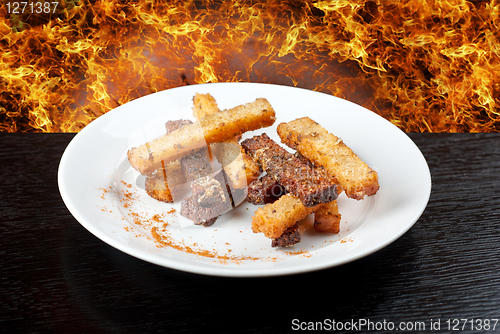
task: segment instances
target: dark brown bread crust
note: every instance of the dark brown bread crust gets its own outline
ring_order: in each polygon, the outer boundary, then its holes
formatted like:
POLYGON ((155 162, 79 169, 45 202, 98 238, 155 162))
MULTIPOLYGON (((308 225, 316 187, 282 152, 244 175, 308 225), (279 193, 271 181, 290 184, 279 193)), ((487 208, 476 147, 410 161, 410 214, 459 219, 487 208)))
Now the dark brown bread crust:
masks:
MULTIPOLYGON (((193 199, 196 199, 201 206, 210 206, 219 201, 224 202, 229 199, 227 193, 224 192, 224 182, 222 183, 212 177, 213 170, 209 160, 209 156, 208 147, 205 147, 181 159, 181 164, 182 170, 187 180, 190 184, 193 195, 193 199)), ((168 121, 165 125, 167 134, 193 123, 189 120, 178 120, 174 121, 168 121)))
POLYGON ((198 200, 200 204, 204 206, 213 204, 214 202, 222 200, 224 194, 221 183, 220 183, 212 177, 212 167, 208 159, 208 149, 202 149, 186 157, 181 159, 181 163, 182 169, 186 178, 190 184, 192 193, 198 200))
MULTIPOLYGON (((227 199, 215 201, 209 205, 200 205, 196 192, 192 195, 182 200, 180 214, 185 217, 193 221, 197 225, 210 226, 216 221, 219 216, 233 208, 232 201, 228 193, 225 193, 227 199)), ((224 184, 224 176, 222 171, 214 175, 214 179, 220 184, 224 184)))
POLYGON ((195 181, 199 177, 207 176, 213 172, 211 165, 208 159, 208 151, 205 147, 205 149, 201 149, 184 158, 181 159, 181 164, 184 172, 188 181, 195 181))
POLYGON ((285 230, 281 236, 272 240, 271 246, 274 247, 289 247, 300 242, 301 241, 301 237, 299 231, 299 227, 297 223, 295 225, 291 226, 285 230))
POLYGON ((197 199, 192 195, 182 200, 180 214, 185 217, 193 221, 197 225, 201 225, 206 227, 214 224, 220 214, 218 209, 215 205, 208 207, 203 207, 197 204, 197 199))
POLYGON ((265 134, 244 140, 241 144, 248 154, 252 156, 260 162, 264 171, 268 174, 289 192, 299 198, 306 207, 312 207, 319 204, 331 202, 337 198, 337 188, 335 182, 325 174, 319 173, 277 144, 265 134))
POLYGON ((248 186, 248 190, 247 201, 255 205, 262 205, 266 204, 273 203, 280 197, 286 193, 285 188, 281 185, 269 175, 266 174, 257 180, 253 182, 248 186))

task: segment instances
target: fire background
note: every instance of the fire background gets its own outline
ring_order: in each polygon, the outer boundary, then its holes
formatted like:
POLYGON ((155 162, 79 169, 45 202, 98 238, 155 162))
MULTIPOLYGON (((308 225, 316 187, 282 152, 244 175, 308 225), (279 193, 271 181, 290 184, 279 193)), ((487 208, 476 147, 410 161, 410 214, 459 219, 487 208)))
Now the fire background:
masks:
MULTIPOLYGON (((364 319, 398 322, 458 319, 479 320, 476 324, 500 317, 500 195, 500 18, 500 1, 447 0, 213 1, 90 0, 70 1, 0 1, 0 163, 3 177, 0 192, 0 327, 3 332, 98 333, 191 332, 199 328, 214 332, 292 333, 292 320, 310 321, 364 319), (367 258, 319 272, 284 277, 238 280, 189 274, 153 265, 122 253, 92 236, 72 217, 64 205, 57 189, 57 167, 63 150, 76 133, 92 121, 116 107, 143 96, 170 88, 212 82, 254 82, 294 86, 326 93, 354 102, 384 117, 407 134, 417 144, 428 161, 433 181, 431 198, 425 212, 414 227, 394 243, 367 258)), ((462 332, 478 333, 478 328, 467 327, 462 332)))
POLYGON ((420 1, 365 0, 345 1, 88 1, 58 1, 40 11, 38 6, 16 6, 14 1, 5 1, 0 10, 0 130, 6 132, 76 132, 101 115, 122 104, 147 94, 183 85, 213 82, 260 82, 301 87, 334 95, 357 103, 381 115, 406 132, 497 132, 500 128, 500 36, 500 1, 420 1))

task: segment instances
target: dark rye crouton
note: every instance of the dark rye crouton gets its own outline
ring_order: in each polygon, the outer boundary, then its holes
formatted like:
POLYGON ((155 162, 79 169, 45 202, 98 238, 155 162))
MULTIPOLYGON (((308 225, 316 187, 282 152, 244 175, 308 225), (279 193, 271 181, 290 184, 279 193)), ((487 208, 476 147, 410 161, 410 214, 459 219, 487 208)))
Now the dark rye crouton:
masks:
POLYGON ((324 173, 320 173, 277 144, 265 134, 257 136, 244 140, 241 144, 248 154, 252 156, 259 161, 264 171, 285 188, 287 192, 292 194, 301 200, 306 207, 312 207, 319 204, 330 202, 337 199, 337 188, 334 180, 324 173))

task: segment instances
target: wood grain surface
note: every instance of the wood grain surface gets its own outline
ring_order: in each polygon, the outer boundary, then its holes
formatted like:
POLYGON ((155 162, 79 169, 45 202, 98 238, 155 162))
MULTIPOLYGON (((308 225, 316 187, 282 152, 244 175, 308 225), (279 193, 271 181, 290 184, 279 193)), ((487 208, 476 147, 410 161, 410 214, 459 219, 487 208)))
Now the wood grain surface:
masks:
MULTIPOLYGON (((74 134, 0 134, 0 159, 3 179, 0 194, 0 331, 26 333, 148 333, 152 332, 183 333, 206 331, 222 333, 281 333, 294 332, 294 324, 313 322, 329 323, 365 319, 375 322, 422 322, 426 324, 425 333, 430 332, 429 322, 440 319, 443 333, 446 319, 500 319, 500 133, 486 134, 409 134, 427 159, 432 175, 432 191, 428 207, 413 228, 392 244, 370 256, 342 266, 316 272, 282 277, 242 279, 210 277, 182 272, 154 265, 124 254, 101 241, 85 230, 72 216, 63 203, 57 187, 57 170, 61 155, 74 134)), ((461 333, 479 333, 466 327, 461 333)), ((500 333, 500 322, 494 332, 500 333)))

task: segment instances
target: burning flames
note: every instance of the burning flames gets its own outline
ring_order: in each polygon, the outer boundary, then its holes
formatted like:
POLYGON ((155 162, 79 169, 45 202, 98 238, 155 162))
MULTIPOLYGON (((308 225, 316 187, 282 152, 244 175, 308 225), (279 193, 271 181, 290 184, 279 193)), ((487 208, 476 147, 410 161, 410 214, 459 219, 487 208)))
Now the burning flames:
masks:
POLYGON ((150 93, 183 85, 210 82, 262 82, 296 86, 327 93, 356 102, 380 114, 406 132, 495 132, 500 130, 500 1, 425 0, 249 1, 170 1, 166 4, 150 0, 128 1, 107 0, 95 1, 60 1, 54 13, 9 13, 7 5, 0 7, 0 130, 6 132, 74 132, 113 108, 150 93))

